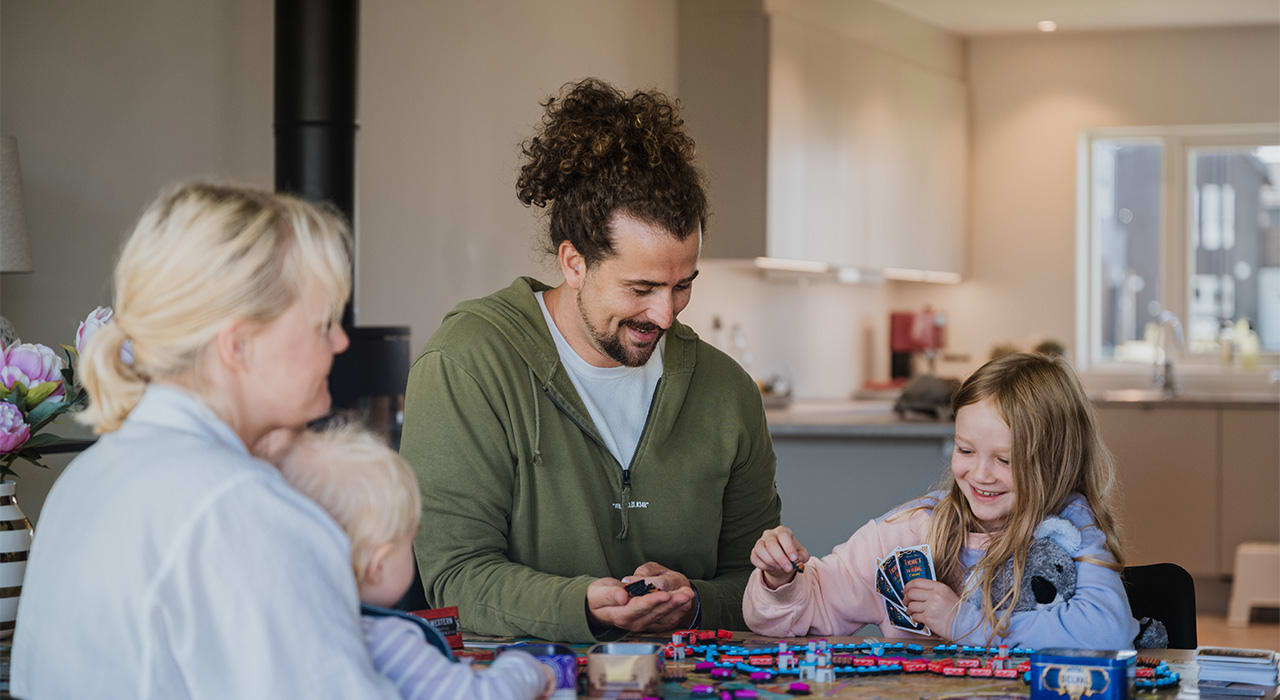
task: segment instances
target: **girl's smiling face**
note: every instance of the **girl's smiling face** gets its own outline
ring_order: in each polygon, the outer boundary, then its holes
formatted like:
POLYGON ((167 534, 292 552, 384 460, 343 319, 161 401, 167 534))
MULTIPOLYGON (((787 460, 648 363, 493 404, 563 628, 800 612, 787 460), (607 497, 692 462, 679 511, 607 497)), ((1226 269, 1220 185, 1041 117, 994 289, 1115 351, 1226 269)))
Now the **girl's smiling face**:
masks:
POLYGON ((973 513, 989 532, 1002 528, 1013 508, 1015 500, 1013 474, 1010 464, 1011 442, 1011 431, 993 402, 988 398, 975 403, 963 406, 957 411, 954 447, 951 463, 951 469, 957 484, 965 496, 973 513))

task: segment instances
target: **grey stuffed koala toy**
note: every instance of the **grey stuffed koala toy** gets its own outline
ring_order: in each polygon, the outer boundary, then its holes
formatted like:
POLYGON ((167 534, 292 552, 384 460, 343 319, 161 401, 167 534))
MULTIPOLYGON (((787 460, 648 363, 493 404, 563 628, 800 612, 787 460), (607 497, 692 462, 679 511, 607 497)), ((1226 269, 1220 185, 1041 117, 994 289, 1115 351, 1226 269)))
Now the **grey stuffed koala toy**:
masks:
MULTIPOLYGON (((1081 549, 1081 535, 1079 530, 1067 520, 1057 517, 1048 517, 1036 528, 1023 572, 1017 604, 1013 608, 1014 612, 1045 609, 1069 600, 1075 593, 1077 581, 1077 565, 1073 557, 1081 549)), ((1144 618, 1139 620, 1140 632, 1134 642, 1135 648, 1164 648, 1169 644, 1165 626, 1158 620, 1144 618)), ((1011 558, 1001 566, 992 582, 991 597, 993 605, 997 605, 1013 587, 1013 562, 1011 558)))

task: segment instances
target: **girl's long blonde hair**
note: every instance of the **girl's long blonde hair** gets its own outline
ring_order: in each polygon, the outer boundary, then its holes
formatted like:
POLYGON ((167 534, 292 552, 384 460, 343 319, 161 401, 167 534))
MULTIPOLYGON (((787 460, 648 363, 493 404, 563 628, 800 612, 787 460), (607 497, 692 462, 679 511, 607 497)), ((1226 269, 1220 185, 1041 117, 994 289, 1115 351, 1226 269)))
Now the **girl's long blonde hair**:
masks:
POLYGON ((986 552, 967 578, 960 563, 968 533, 984 531, 951 474, 945 480, 946 494, 934 508, 928 536, 939 578, 960 592, 961 600, 978 591, 984 617, 994 635, 1005 636, 1012 611, 1018 602, 1020 587, 1015 584, 1001 601, 991 601, 991 586, 999 568, 1008 560, 1013 560, 1013 582, 1021 581, 1034 530, 1046 517, 1059 513, 1073 494, 1083 494, 1105 539, 1112 560, 1087 560, 1118 571, 1123 567, 1123 553, 1113 506, 1116 498, 1115 466, 1099 435, 1094 410, 1074 372, 1062 358, 1018 352, 987 363, 970 376, 952 397, 953 411, 990 398, 1011 430, 1011 465, 1014 491, 1013 508, 1001 530, 991 535, 986 552))
POLYGON ((188 377, 199 385, 198 364, 204 350, 225 325, 237 319, 268 323, 287 311, 306 283, 316 281, 325 290, 333 316, 337 319, 350 292, 352 239, 339 214, 291 196, 241 187, 191 182, 161 194, 144 212, 122 251, 114 272, 114 319, 91 337, 77 367, 90 402, 79 418, 100 434, 116 430, 137 404, 150 381, 188 377), (121 351, 127 341, 131 346, 132 362, 126 362, 121 351))

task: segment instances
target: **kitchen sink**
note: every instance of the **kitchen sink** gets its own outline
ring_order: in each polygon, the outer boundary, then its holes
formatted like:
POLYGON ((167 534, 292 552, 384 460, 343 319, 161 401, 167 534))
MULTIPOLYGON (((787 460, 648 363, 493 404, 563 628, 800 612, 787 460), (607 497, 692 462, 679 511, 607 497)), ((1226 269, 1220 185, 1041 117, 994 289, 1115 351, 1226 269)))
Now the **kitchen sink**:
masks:
POLYGON ((1141 402, 1166 401, 1173 397, 1165 393, 1162 389, 1150 388, 1136 389, 1120 389, 1104 391, 1101 395, 1102 401, 1119 402, 1141 402))

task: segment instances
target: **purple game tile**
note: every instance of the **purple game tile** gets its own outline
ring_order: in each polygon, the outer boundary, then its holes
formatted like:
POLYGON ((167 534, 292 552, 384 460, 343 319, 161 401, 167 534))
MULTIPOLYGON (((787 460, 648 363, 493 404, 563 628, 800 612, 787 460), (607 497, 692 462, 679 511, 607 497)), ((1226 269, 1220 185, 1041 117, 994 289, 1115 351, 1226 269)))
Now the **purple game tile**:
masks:
POLYGON ((704 673, 712 671, 715 667, 715 664, 712 662, 697 662, 694 667, 694 671, 697 672, 704 673))
POLYGON ((734 691, 734 696, 735 700, 740 699, 754 699, 759 697, 756 691, 751 689, 740 689, 734 691))

